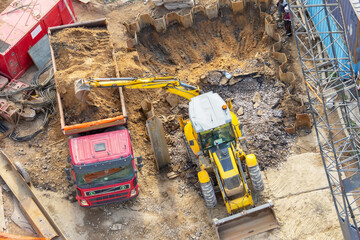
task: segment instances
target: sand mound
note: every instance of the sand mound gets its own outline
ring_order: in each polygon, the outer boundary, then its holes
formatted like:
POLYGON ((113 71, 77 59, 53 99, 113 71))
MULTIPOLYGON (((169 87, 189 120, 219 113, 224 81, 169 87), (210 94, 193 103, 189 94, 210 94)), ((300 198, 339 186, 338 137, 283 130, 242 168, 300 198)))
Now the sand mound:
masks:
POLYGON ((67 125, 103 119, 117 116, 121 114, 121 106, 117 89, 92 89, 88 97, 87 103, 81 103, 75 98, 74 85, 74 81, 80 78, 97 77, 115 77, 115 65, 112 54, 112 45, 109 32, 104 28, 91 29, 81 28, 64 29, 56 33, 52 38, 51 42, 54 52, 57 71, 55 75, 57 89, 61 96, 64 110, 65 122, 67 125))

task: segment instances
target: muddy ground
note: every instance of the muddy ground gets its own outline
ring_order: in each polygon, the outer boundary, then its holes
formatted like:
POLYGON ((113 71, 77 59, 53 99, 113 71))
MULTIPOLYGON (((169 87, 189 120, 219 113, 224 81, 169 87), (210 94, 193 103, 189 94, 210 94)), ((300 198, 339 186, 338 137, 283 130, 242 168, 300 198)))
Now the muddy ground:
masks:
MULTIPOLYGON (((73 1, 75 12, 79 21, 107 17, 121 76, 127 77, 140 76, 147 72, 158 74, 162 72, 173 74, 185 82, 200 85, 202 90, 218 92, 224 99, 233 97, 234 109, 243 125, 248 138, 249 151, 257 155, 265 183, 265 193, 255 195, 256 204, 260 204, 270 199, 274 200, 281 228, 255 237, 255 239, 325 239, 340 239, 341 235, 319 156, 314 147, 316 143, 314 135, 293 136, 284 132, 284 127, 290 122, 301 99, 306 100, 297 59, 294 39, 283 39, 291 64, 288 69, 294 70, 299 81, 292 95, 286 91, 286 85, 278 81, 277 70, 279 63, 272 59, 272 40, 263 33, 263 15, 251 8, 245 15, 234 17, 230 14, 221 19, 209 21, 199 16, 196 26, 186 30, 175 25, 165 33, 160 34, 151 29, 146 29, 139 36, 140 43, 137 47, 137 52, 127 52, 125 42, 130 37, 122 23, 134 21, 138 14, 149 13, 154 16, 161 16, 167 11, 139 1, 129 2, 116 1, 105 6, 102 1, 91 1, 86 5, 73 1), (226 81, 225 72, 239 77, 226 81), (321 228, 311 228, 320 224, 321 228)), ((211 219, 227 216, 220 195, 217 208, 209 210, 205 207, 196 177, 196 166, 189 167, 181 132, 177 120, 178 116, 187 115, 187 100, 177 98, 179 104, 172 108, 165 98, 170 95, 163 90, 125 90, 125 100, 129 118, 128 127, 132 134, 135 154, 143 156, 145 166, 141 172, 139 180, 141 191, 137 200, 91 209, 82 209, 74 200, 74 187, 66 180, 63 168, 67 167, 68 143, 60 129, 59 116, 54 116, 46 130, 30 142, 18 143, 4 138, 0 146, 10 158, 22 162, 29 173, 38 194, 56 221, 70 239, 215 239, 216 235, 211 219), (168 168, 159 173, 156 168, 150 142, 146 134, 145 117, 141 112, 140 103, 145 97, 154 104, 156 114, 164 121, 172 162, 168 168), (179 178, 169 180, 165 175, 170 171, 180 172, 179 178)), ((17 227, 9 218, 12 213, 12 206, 6 212, 8 232, 30 234, 17 227)), ((4 193, 5 205, 11 206, 12 199, 9 193, 4 193)), ((199 1, 210 5, 213 1, 199 1)))

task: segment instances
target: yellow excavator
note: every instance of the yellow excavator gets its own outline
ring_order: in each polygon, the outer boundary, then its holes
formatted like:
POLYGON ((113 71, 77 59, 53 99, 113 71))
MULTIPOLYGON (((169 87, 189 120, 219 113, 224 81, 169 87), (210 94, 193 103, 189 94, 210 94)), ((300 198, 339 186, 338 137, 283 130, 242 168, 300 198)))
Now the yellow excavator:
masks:
POLYGON ((214 189, 214 185, 218 186, 228 212, 230 216, 220 219, 214 219, 219 239, 240 239, 275 228, 279 226, 273 210, 273 205, 271 201, 255 208, 252 191, 249 186, 250 182, 254 191, 259 192, 263 190, 264 186, 261 174, 255 155, 245 153, 246 139, 243 135, 242 126, 233 111, 231 100, 224 101, 217 93, 211 92, 200 94, 200 88, 183 83, 173 76, 167 77, 139 78, 98 78, 80 79, 75 82, 75 93, 77 98, 84 101, 91 88, 123 87, 130 88, 163 88, 170 92, 190 100, 189 107, 189 119, 180 118, 179 122, 185 137, 189 157, 195 156, 199 168, 198 177, 206 207, 213 208, 218 204, 214 189))

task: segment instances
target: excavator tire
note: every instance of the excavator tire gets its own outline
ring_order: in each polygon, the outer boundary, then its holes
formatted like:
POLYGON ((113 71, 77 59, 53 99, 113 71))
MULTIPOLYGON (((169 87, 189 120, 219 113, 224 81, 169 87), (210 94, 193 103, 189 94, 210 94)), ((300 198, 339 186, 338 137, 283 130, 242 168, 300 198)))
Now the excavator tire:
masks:
POLYGON ((251 180, 255 191, 258 192, 263 191, 264 189, 264 185, 261 174, 260 170, 258 165, 256 165, 252 167, 249 167, 249 171, 251 180))
POLYGON ((206 183, 200 183, 203 195, 206 205, 208 208, 212 208, 216 206, 217 205, 217 201, 213 187, 211 181, 210 181, 206 183))
POLYGON ((196 155, 195 155, 191 149, 191 148, 188 143, 184 134, 183 138, 186 148, 188 156, 188 161, 192 163, 193 164, 195 164, 199 161, 196 161, 197 159, 196 155))

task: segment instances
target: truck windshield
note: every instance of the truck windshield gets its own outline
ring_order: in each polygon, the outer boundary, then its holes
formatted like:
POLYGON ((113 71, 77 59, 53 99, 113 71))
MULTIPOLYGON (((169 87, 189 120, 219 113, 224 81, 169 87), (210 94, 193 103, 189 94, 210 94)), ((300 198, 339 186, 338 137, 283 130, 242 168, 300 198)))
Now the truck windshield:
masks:
POLYGON ((208 149, 214 146, 216 143, 220 144, 226 142, 230 142, 234 140, 235 139, 233 131, 232 131, 230 123, 229 123, 214 129, 200 133, 201 142, 203 149, 208 149))
POLYGON ((79 187, 83 185, 94 184, 102 184, 115 179, 129 179, 133 178, 134 174, 133 167, 131 163, 125 166, 120 166, 114 167, 107 169, 98 171, 98 170, 91 171, 84 173, 76 173, 76 177, 77 183, 79 187))

